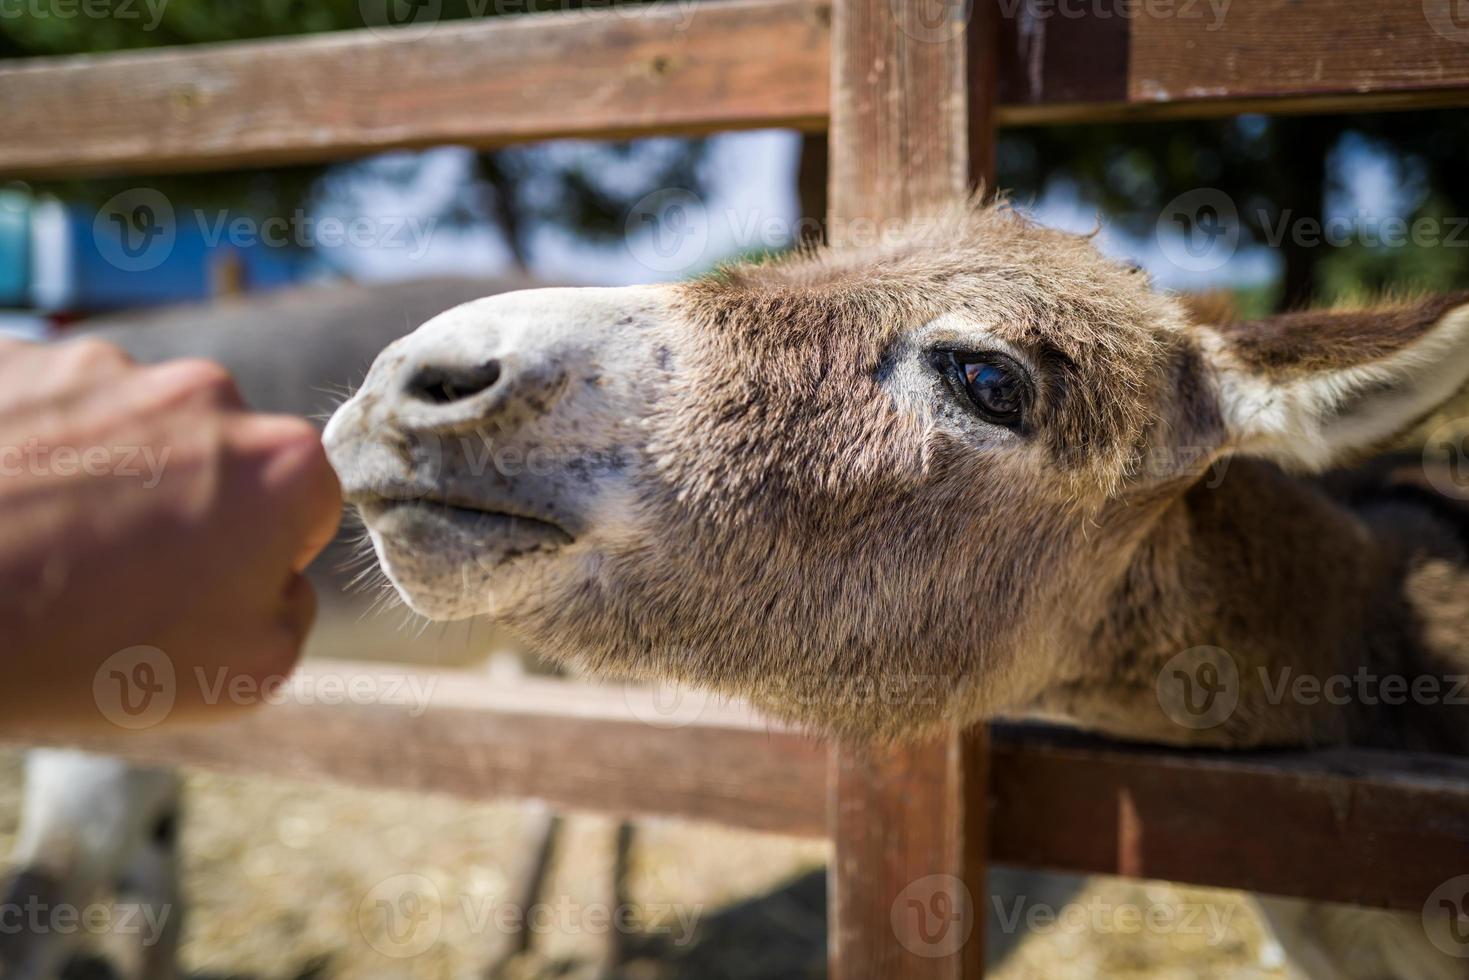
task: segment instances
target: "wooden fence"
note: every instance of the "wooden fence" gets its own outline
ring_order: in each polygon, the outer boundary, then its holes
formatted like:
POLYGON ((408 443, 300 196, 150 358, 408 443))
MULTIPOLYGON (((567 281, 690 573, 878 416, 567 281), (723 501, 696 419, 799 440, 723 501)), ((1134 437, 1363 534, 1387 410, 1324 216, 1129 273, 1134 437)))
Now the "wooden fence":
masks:
MULTIPOLYGON (((1203 0, 1088 2, 1070 0, 715 0, 522 17, 108 56, 40 59, 0 67, 0 177, 149 173, 329 159, 398 147, 680 133, 774 126, 829 131, 831 218, 895 218, 989 176, 995 127, 1030 124, 1469 105, 1469 28, 1454 0, 1259 0, 1217 8, 1203 0)), ((1361 752, 1202 754, 1113 745, 1056 732, 1002 727, 955 733, 932 744, 896 749, 831 749, 729 706, 692 701, 670 722, 632 691, 530 682, 509 691, 469 674, 436 674, 432 708, 418 716, 391 704, 281 705, 204 730, 151 732, 79 744, 137 760, 474 796, 518 796, 622 814, 659 813, 832 840, 830 945, 832 980, 977 977, 983 971, 982 908, 970 906, 976 934, 936 956, 891 914, 914 881, 947 874, 981 899, 986 862, 1174 880, 1415 911, 1446 877, 1469 869, 1469 761, 1361 752)), ((384 665, 315 663, 305 675, 383 676, 384 665)))

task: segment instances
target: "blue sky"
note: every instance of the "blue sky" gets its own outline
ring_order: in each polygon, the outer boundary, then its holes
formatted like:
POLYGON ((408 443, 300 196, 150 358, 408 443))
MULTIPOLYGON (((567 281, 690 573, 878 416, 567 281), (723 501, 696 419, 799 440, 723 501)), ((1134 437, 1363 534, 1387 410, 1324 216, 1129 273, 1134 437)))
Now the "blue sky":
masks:
MULTIPOLYGON (((784 247, 800 213, 795 190, 801 138, 793 132, 768 130, 713 136, 701 166, 702 197, 684 208, 694 245, 669 262, 660 260, 654 229, 636 226, 609 242, 590 242, 551 225, 530 229, 531 274, 546 283, 614 285, 658 281, 695 274, 726 258, 746 252, 784 247)), ((32 262, 42 307, 67 308, 81 298, 139 302, 166 292, 174 299, 192 298, 208 292, 208 254, 197 234, 199 219, 181 221, 177 249, 166 269, 173 284, 164 288, 164 272, 123 273, 110 267, 89 245, 92 215, 75 212, 57 229, 55 220, 41 221, 32 262)), ((310 265, 302 268, 299 253, 260 247, 249 252, 250 281, 281 283, 305 274, 326 278, 338 273, 372 281, 439 276, 491 276, 510 270, 510 256, 496 228, 437 221, 415 248, 344 244, 317 250, 310 265)), ((1140 263, 1167 289, 1204 289, 1267 283, 1277 275, 1278 260, 1268 247, 1244 247, 1214 268, 1190 268, 1168 258, 1168 242, 1158 235, 1122 235, 1069 187, 1052 187, 1040 200, 1014 202, 1047 225, 1083 233, 1102 228, 1096 241, 1105 252, 1140 263)), ((369 220, 386 229, 403 220, 424 221, 447 211, 469 182, 474 160, 470 150, 445 148, 420 153, 417 166, 392 168, 394 179, 353 175, 341 197, 324 201, 312 219, 369 220)), ((1413 202, 1396 160, 1362 140, 1347 138, 1333 160, 1345 188, 1326 199, 1327 214, 1384 216, 1404 213, 1413 202)), ((638 159, 613 159, 603 155, 596 160, 598 178, 625 191, 641 185, 638 159)), ((593 144, 570 142, 543 144, 527 152, 553 159, 598 152, 593 144)), ((38 208, 54 219, 57 208, 38 208)))
MULTIPOLYGON (((789 228, 799 217, 799 204, 794 191, 800 136, 786 131, 757 131, 712 137, 701 175, 705 191, 697 217, 708 239, 687 271, 691 274, 750 248, 780 246, 780 236, 765 232, 789 228)), ((1107 253, 1139 262, 1166 288, 1200 289, 1266 283, 1277 274, 1277 260, 1267 247, 1242 248, 1222 269, 1198 271, 1183 270, 1165 257, 1155 236, 1139 238, 1117 233, 1094 208, 1065 187, 1053 188, 1040 201, 1016 203, 1046 225, 1086 233, 1101 225, 1098 243, 1107 253)), ((334 255, 334 264, 361 278, 386 279, 435 275, 492 273, 507 268, 509 257, 495 230, 487 228, 452 228, 436 227, 427 253, 415 262, 383 249, 346 250, 334 255)), ((638 260, 643 247, 636 234, 610 244, 589 243, 554 227, 540 227, 531 236, 532 273, 547 282, 612 285, 669 279, 669 273, 638 260)), ((1328 213, 1401 214, 1410 204, 1393 160, 1362 141, 1345 140, 1338 161, 1346 180, 1346 193, 1327 198, 1328 213)), ((414 183, 358 198, 353 204, 384 215, 433 213, 465 180, 473 159, 467 151, 452 149, 430 151, 414 183)), ((584 144, 547 144, 542 151, 549 154, 587 152, 584 144)))

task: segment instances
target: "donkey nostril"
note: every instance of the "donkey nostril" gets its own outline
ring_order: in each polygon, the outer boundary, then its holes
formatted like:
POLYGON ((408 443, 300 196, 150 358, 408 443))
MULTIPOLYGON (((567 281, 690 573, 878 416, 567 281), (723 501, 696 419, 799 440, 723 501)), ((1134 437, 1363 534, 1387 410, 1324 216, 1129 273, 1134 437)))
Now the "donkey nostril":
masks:
POLYGON ((436 404, 446 404, 469 398, 492 387, 500 378, 501 368, 499 360, 489 360, 478 365, 463 367, 428 366, 419 369, 408 381, 406 391, 409 397, 436 404))

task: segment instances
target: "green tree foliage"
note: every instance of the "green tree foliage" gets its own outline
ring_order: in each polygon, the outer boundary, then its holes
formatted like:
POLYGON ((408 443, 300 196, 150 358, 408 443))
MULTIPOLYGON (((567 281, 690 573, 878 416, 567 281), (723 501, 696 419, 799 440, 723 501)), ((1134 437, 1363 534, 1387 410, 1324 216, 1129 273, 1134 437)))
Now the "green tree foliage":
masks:
POLYGON ((638 0, 27 0, 22 8, 28 16, 0 18, 0 57, 86 53, 305 34, 408 22, 421 23, 427 18, 445 21, 624 4, 638 0))
POLYGON ((1183 193, 1205 187, 1222 190, 1236 205, 1245 240, 1274 250, 1280 258, 1281 281, 1269 299, 1270 305, 1293 306, 1391 290, 1469 288, 1469 186, 1469 115, 1458 109, 1399 113, 1310 117, 1260 117, 1022 129, 1005 132, 999 150, 999 182, 1021 200, 1067 184, 1080 199, 1092 202, 1123 230, 1139 238, 1151 235, 1164 206, 1183 193), (1431 232, 1397 245, 1397 236, 1383 234, 1386 215, 1360 215, 1362 228, 1331 244, 1318 243, 1309 231, 1330 217, 1328 203, 1343 197, 1346 174, 1369 152, 1390 161, 1397 176, 1407 223, 1431 232))

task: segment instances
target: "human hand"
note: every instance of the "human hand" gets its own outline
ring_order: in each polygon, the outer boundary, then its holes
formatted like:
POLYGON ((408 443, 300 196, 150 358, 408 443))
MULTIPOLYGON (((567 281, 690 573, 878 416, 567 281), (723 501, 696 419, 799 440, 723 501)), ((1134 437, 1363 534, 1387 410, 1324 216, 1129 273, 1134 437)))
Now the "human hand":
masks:
MULTIPOLYGON (((0 687, 0 729, 105 726, 108 683, 121 684, 125 704, 129 680, 126 669, 115 679, 98 672, 114 653, 137 646, 156 647, 172 675, 168 718, 188 717, 251 699, 230 696, 291 672, 314 615, 315 595, 300 572, 336 532, 341 496, 313 425, 296 417, 249 413, 225 369, 197 359, 137 367, 120 349, 94 339, 47 345, 0 341, 0 556, 0 613, 6 676, 0 687)), ((152 684, 167 682, 153 663, 147 676, 152 684)))

